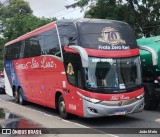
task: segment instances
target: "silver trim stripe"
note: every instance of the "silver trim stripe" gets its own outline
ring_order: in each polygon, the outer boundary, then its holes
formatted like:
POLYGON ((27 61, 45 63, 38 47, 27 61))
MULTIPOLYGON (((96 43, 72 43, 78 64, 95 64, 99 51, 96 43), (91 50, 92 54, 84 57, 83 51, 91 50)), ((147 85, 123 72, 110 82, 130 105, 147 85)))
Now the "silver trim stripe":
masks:
POLYGON ((99 104, 107 106, 122 106, 131 104, 137 101, 139 99, 134 98, 134 99, 125 100, 111 101, 103 101, 99 103, 99 104))

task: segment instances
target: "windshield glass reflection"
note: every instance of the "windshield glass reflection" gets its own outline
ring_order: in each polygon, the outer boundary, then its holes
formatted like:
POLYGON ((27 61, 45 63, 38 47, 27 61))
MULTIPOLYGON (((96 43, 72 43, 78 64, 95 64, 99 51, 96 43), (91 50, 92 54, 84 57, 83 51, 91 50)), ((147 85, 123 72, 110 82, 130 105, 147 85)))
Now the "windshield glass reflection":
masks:
POLYGON ((121 89, 130 88, 138 85, 141 84, 141 71, 139 61, 139 57, 127 58, 119 59, 105 58, 101 58, 89 57, 89 67, 87 73, 87 80, 86 85, 87 87, 96 88, 112 88, 121 89))

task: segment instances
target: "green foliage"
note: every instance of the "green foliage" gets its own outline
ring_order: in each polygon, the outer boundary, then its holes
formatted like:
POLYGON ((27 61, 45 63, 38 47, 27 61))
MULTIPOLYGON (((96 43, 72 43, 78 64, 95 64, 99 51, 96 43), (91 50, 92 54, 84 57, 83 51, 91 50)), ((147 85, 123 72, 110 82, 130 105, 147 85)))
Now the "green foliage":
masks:
POLYGON ((88 4, 89 4, 90 0, 80 0, 70 5, 67 5, 66 8, 70 8, 81 7, 82 8, 88 4))
POLYGON ((19 15, 21 10, 24 10, 26 14, 32 14, 32 11, 28 3, 29 2, 27 2, 23 0, 10 0, 8 5, 3 7, 0 11, 0 14, 1 18, 8 19, 6 18, 11 18, 16 16, 19 15))
POLYGON ((126 22, 132 26, 138 38, 139 34, 141 34, 141 36, 149 37, 151 36, 160 35, 160 0, 113 0, 94 0, 95 3, 93 3, 93 0, 78 0, 73 4, 68 6, 68 8, 73 7, 82 7, 83 9, 87 6, 91 8, 85 12, 85 17, 91 18, 110 19, 118 20, 126 22))
POLYGON ((33 30, 50 22, 54 20, 55 19, 49 19, 41 18, 41 19, 35 16, 28 14, 24 14, 26 15, 20 15, 13 17, 15 18, 11 18, 8 20, 6 20, 4 24, 6 28, 4 32, 4 37, 8 39, 9 40, 15 39, 16 38, 24 34, 33 30))
MULTIPOLYGON (((27 2, 23 0, 10 0, 8 5, 4 6, 1 8, 0 9, 0 21, 2 21, 4 30, 3 31, 3 35, 4 39, 0 38, 0 70, 2 66, 1 60, 2 60, 3 51, 3 47, 5 43, 18 37, 39 27, 56 20, 56 18, 39 18, 33 15, 33 12, 28 3, 29 2, 27 2)), ((0 8, 2 5, 2 3, 0 3, 0 8)))
POLYGON ((37 28, 50 22, 56 19, 40 18, 39 18, 33 15, 32 12, 32 11, 28 3, 22 0, 11 0, 9 4, 1 9, 0 19, 3 21, 3 25, 5 29, 4 30, 3 34, 6 40, 7 38, 9 41, 18 37, 37 28))
POLYGON ((0 71, 3 71, 4 67, 3 66, 3 60, 0 60, 0 71))
POLYGON ((6 39, 0 38, 0 71, 3 71, 3 57, 4 53, 3 55, 4 48, 4 44, 8 41, 6 39))

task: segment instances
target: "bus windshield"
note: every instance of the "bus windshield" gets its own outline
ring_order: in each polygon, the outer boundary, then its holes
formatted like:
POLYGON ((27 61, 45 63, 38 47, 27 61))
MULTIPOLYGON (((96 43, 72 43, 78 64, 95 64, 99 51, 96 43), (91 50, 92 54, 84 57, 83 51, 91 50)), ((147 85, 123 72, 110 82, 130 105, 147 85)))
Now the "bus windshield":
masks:
POLYGON ((125 89, 132 88, 136 86, 141 84, 141 71, 139 62, 139 57, 124 58, 120 59, 105 58, 89 57, 89 66, 86 77, 86 86, 92 88, 106 88, 121 89, 125 89))

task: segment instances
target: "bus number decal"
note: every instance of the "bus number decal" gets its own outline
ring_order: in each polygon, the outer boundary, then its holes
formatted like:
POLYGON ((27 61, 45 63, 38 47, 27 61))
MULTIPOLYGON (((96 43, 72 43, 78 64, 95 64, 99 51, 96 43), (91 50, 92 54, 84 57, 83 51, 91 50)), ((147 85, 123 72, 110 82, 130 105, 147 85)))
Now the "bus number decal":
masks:
POLYGON ((69 109, 74 110, 76 110, 76 105, 72 104, 69 104, 69 109))

